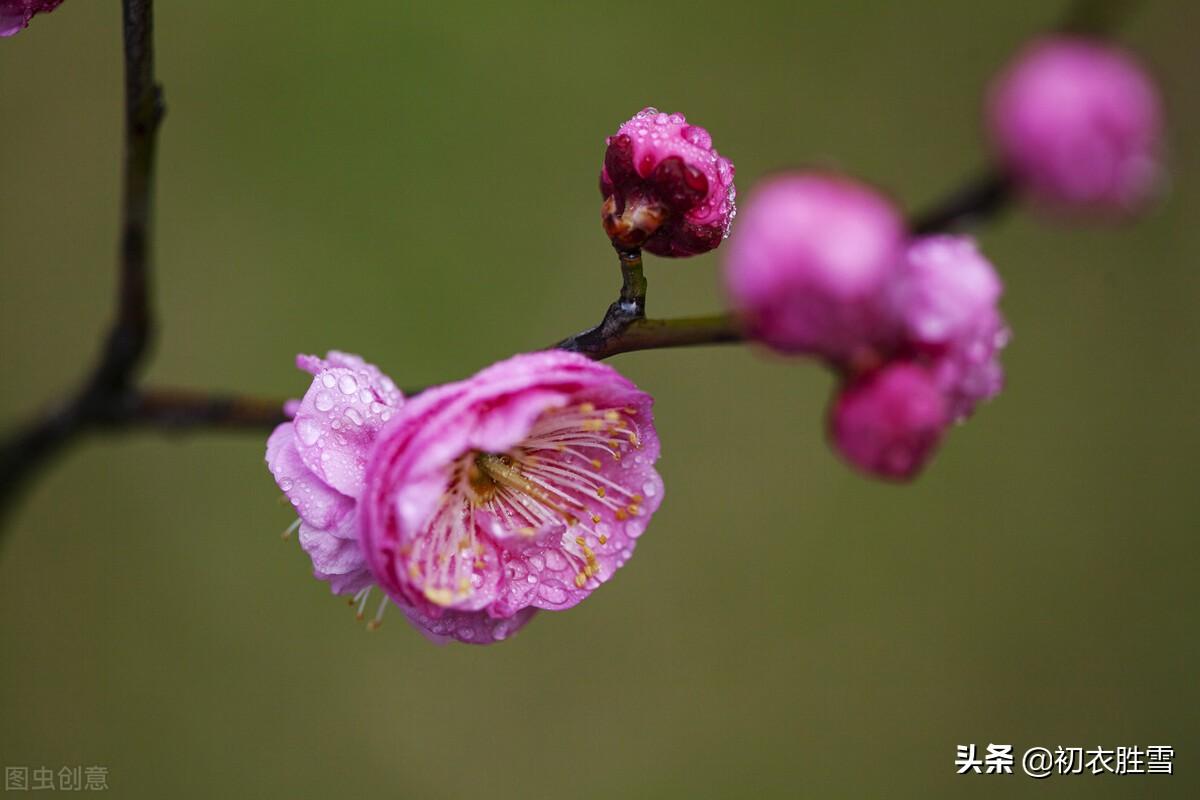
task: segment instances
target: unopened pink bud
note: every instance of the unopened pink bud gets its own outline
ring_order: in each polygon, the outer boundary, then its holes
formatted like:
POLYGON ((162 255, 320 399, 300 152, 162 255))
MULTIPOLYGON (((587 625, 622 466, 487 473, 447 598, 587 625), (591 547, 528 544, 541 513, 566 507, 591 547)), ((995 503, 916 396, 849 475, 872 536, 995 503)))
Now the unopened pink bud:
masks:
POLYGON ((963 336, 972 328, 979 317, 993 312, 1002 291, 1001 282, 994 268, 979 250, 972 237, 960 235, 935 235, 917 239, 909 246, 900 266, 892 291, 894 306, 904 323, 907 336, 916 343, 939 345, 963 336))
POLYGON ((727 235, 736 212, 733 164, 713 149, 711 137, 704 128, 688 124, 683 114, 667 114, 648 107, 623 124, 615 135, 608 137, 604 164, 599 181, 604 203, 601 213, 605 228, 616 247, 641 248, 660 256, 678 257, 696 255, 716 248, 727 235))
POLYGON ((917 239, 909 247, 900 265, 891 293, 895 312, 902 322, 906 342, 902 349, 914 352, 928 362, 936 381, 946 395, 949 415, 955 420, 969 416, 978 402, 991 399, 1003 386, 1003 371, 997 357, 1009 338, 1008 328, 998 309, 1002 286, 999 276, 969 236, 937 235, 917 239))
POLYGON ((1005 164, 1020 183, 1045 200, 1061 206, 1133 211, 1152 193, 1159 173, 1158 161, 1162 126, 1161 100, 1153 81, 1131 55, 1110 45, 1083 38, 1055 37, 1036 41, 1019 54, 995 82, 989 98, 988 119, 991 135, 1005 164))
POLYGON ((849 360, 860 350, 890 336, 895 324, 887 306, 886 289, 903 251, 904 223, 892 203, 871 188, 849 178, 819 173, 789 173, 767 181, 752 193, 728 252, 724 270, 725 284, 733 305, 751 336, 782 352, 815 354, 837 361, 849 360))
POLYGON ((880 477, 903 480, 914 477, 936 449, 947 423, 946 401, 933 376, 921 366, 907 362, 893 362, 874 372, 851 382, 842 388, 831 409, 830 434, 836 447, 848 461, 861 470, 880 477))

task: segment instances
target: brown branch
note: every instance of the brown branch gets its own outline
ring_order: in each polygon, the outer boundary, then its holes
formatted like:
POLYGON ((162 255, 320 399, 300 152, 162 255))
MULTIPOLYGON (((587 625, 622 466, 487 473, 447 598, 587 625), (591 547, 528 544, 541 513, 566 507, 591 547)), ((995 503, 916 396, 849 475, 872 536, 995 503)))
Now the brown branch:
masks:
POLYGON ((927 210, 910 221, 910 230, 918 235, 950 231, 972 225, 995 217, 1006 209, 1016 196, 1013 182, 1000 169, 993 169, 980 175, 952 193, 927 210))
POLYGON ((154 164, 156 133, 163 115, 161 91, 154 81, 152 0, 123 0, 125 90, 124 162, 117 313, 95 367, 70 399, 44 412, 0 443, 0 511, 9 505, 8 501, 64 444, 96 424, 109 420, 128 402, 136 372, 151 343, 153 325, 149 301, 153 207, 154 164))
POLYGON ((217 429, 266 431, 285 421, 282 401, 251 398, 242 396, 213 394, 184 389, 153 388, 138 393, 135 403, 121 422, 125 425, 158 428, 173 431, 211 430, 217 429))

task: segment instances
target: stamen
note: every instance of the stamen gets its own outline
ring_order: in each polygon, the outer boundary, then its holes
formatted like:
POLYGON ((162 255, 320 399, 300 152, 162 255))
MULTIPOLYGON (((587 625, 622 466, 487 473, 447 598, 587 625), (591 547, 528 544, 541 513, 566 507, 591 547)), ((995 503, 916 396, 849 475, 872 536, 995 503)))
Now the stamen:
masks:
POLYGON ((301 523, 301 519, 297 518, 294 522, 289 525, 280 535, 281 539, 286 540, 290 537, 293 532, 298 528, 301 523))
POLYGON ((373 586, 368 586, 361 590, 354 596, 353 600, 358 600, 358 607, 356 611, 356 619, 361 622, 364 618, 364 608, 373 586))
POLYGON ((378 630, 382 623, 382 618, 387 606, 389 599, 385 593, 383 598, 382 598, 375 617, 368 623, 367 628, 368 631, 373 631, 378 630))

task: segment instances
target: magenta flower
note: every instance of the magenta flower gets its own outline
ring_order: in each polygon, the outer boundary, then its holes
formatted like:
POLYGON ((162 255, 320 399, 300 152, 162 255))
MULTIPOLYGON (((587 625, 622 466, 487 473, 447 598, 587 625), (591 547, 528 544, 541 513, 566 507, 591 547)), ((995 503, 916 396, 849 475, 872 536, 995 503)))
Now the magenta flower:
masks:
POLYGON ((314 356, 297 356, 297 366, 315 376, 307 392, 299 404, 289 404, 294 420, 279 425, 268 439, 266 459, 273 476, 298 513, 299 541, 313 562, 315 577, 328 581, 334 594, 359 594, 373 583, 357 540, 356 501, 363 491, 365 468, 378 431, 403 404, 404 398, 393 382, 376 367, 351 354, 330 352, 324 360, 314 356))
POLYGON ((660 450, 651 415, 652 399, 609 367, 572 353, 554 351, 517 356, 488 368, 469 379, 426 392, 411 400, 381 432, 367 471, 359 525, 360 539, 376 581, 417 623, 438 638, 483 643, 506 637, 538 609, 569 609, 606 581, 625 563, 662 499, 662 481, 653 466, 660 450))
POLYGON ((602 211, 605 229, 616 246, 624 248, 640 247, 660 256, 679 257, 695 255, 714 249, 727 237, 736 212, 733 164, 713 149, 711 137, 704 128, 687 123, 683 114, 665 114, 649 106, 638 113, 609 138, 600 180, 601 193, 605 200, 602 211))
POLYGON ((943 393, 928 370, 914 363, 897 361, 863 377, 853 380, 841 389, 831 409, 830 436, 835 446, 851 464, 873 475, 900 480, 910 479, 918 472, 935 450, 948 423, 947 404, 943 393))
POLYGON ((1002 291, 1002 284, 994 268, 978 249, 970 236, 936 235, 917 239, 908 248, 893 282, 891 293, 894 311, 902 323, 904 340, 896 350, 927 361, 938 385, 946 396, 950 418, 960 420, 970 415, 977 403, 992 398, 1003 386, 1003 372, 997 356, 1009 339, 1008 328, 997 307, 1002 291))
POLYGON ((784 174, 768 181, 753 191, 727 255, 724 271, 725 284, 732 303, 750 335, 780 352, 814 354, 839 362, 852 359, 857 352, 894 335, 894 324, 887 306, 886 289, 902 252, 905 234, 902 219, 891 203, 874 190, 846 177, 804 172, 784 174))
POLYGON ((1043 199, 1064 206, 1132 211, 1151 194, 1156 182, 1162 123, 1161 101, 1154 83, 1132 56, 1108 44, 1081 38, 1057 37, 1039 40, 1023 50, 999 77, 991 90, 988 106, 988 127, 1002 158, 1017 179, 1043 199))
POLYGON ((0 37, 10 36, 27 27, 32 17, 37 14, 53 11, 63 0, 0 0, 0 37))

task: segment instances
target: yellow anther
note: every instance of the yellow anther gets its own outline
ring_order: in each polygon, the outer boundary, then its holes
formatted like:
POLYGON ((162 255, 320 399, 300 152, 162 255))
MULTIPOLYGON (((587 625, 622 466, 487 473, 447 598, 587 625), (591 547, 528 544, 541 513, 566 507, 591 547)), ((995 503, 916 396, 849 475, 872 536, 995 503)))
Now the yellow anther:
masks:
POLYGON ((634 494, 630 496, 633 503, 639 503, 643 501, 643 496, 639 494, 634 494))
POLYGON ((599 486, 596 490, 596 495, 601 498, 606 497, 606 490, 604 486, 599 486))
POLYGON ((596 408, 594 404, 590 402, 585 402, 579 406, 579 411, 584 414, 590 414, 595 412, 596 408))
POLYGON ((591 518, 593 522, 594 523, 598 524, 602 521, 602 517, 598 514, 593 514, 591 518))
POLYGON ((590 463, 594 469, 599 470, 602 466, 602 462, 598 459, 592 459, 590 463))
POLYGON ((581 572, 575 576, 575 584, 578 588, 582 589, 586 583, 588 577, 585 573, 581 572))
POLYGON ((609 410, 604 415, 606 420, 616 423, 620 420, 620 416, 617 411, 613 410, 609 410))
POLYGON ((628 516, 627 512, 623 509, 618 509, 615 513, 616 518, 621 521, 627 520, 628 516))
POLYGON ((598 432, 602 430, 604 426, 602 421, 598 419, 589 419, 583 421, 581 428, 587 432, 598 432))
POLYGON ((608 537, 601 533, 598 537, 598 541, 600 545, 604 545, 608 542, 608 537))

